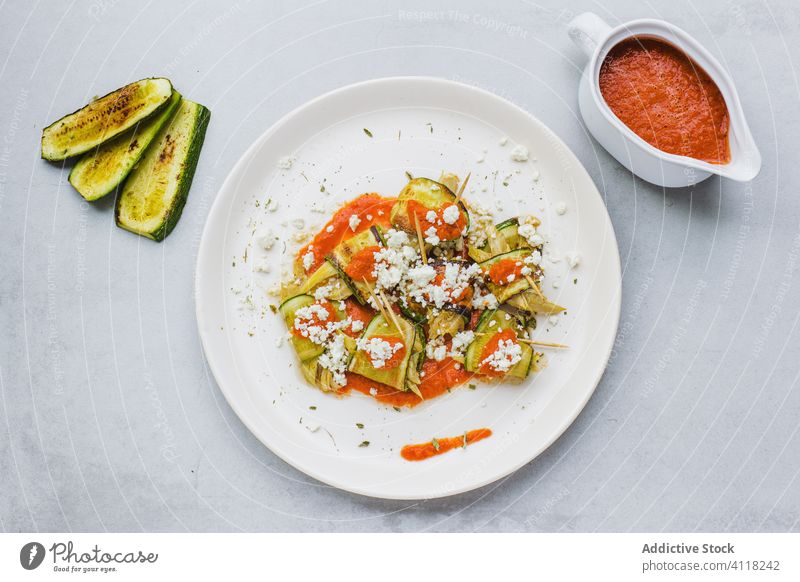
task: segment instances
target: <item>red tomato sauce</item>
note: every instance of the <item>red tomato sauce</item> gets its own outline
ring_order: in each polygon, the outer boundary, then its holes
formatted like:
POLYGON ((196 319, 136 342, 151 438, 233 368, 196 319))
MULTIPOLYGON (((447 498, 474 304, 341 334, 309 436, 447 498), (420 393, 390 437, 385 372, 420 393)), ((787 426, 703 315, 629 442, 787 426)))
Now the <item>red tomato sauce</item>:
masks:
POLYGON ((490 266, 487 274, 491 281, 497 285, 503 286, 518 280, 522 277, 522 270, 525 265, 521 260, 513 259, 503 259, 494 263, 490 266), (513 275, 513 279, 509 281, 508 277, 513 275))
POLYGON ((350 262, 345 269, 346 274, 352 279, 359 281, 365 280, 369 282, 375 281, 376 277, 373 272, 375 268, 375 259, 374 254, 382 249, 376 245, 364 248, 360 250, 351 258, 350 262))
POLYGON ((352 337, 359 337, 368 324, 375 315, 376 311, 366 305, 362 305, 356 300, 350 297, 345 300, 345 312, 347 317, 350 317, 353 322, 358 321, 363 324, 362 330, 355 332, 350 327, 345 328, 344 332, 352 337))
POLYGON ((347 372, 347 385, 340 392, 345 393, 353 390, 374 398, 381 403, 393 406, 411 408, 425 401, 442 395, 450 389, 465 383, 471 379, 473 375, 465 371, 463 366, 450 358, 446 358, 440 362, 433 360, 426 360, 423 366, 424 375, 421 380, 420 389, 423 399, 412 392, 399 391, 390 386, 375 382, 357 374, 347 372))
POLYGON ((725 101, 718 87, 705 71, 678 48, 658 39, 645 37, 634 37, 621 42, 611 49, 603 63, 599 75, 599 85, 602 96, 615 115, 640 137, 655 147, 668 153, 690 157, 714 164, 724 164, 730 162, 729 129, 729 115, 725 101))
MULTIPOLYGON (((493 335, 484 347, 481 354, 481 362, 483 362, 497 350, 501 340, 506 341, 510 340, 516 342, 517 338, 516 332, 512 329, 505 329, 493 335)), ((505 373, 496 371, 487 363, 482 363, 478 369, 480 373, 490 376, 500 376, 505 375, 505 373)))
POLYGON ((422 231, 424 233, 433 226, 435 228, 437 237, 443 241, 453 240, 461 236, 462 231, 466 225, 466 220, 463 213, 460 209, 458 219, 452 225, 446 223, 443 219, 443 215, 445 208, 452 205, 447 204, 438 209, 431 209, 414 200, 408 201, 408 214, 411 224, 415 226, 415 221, 418 220, 422 231), (433 211, 436 215, 436 219, 432 222, 427 219, 427 213, 433 211))
POLYGON ((307 272, 313 272, 323 262, 325 257, 341 242, 375 225, 386 228, 390 226, 389 217, 391 209, 396 201, 396 198, 386 198, 374 193, 368 193, 360 196, 341 207, 309 243, 299 250, 297 257, 302 257, 310 250, 314 256, 314 260, 307 272), (349 222, 352 215, 357 215, 360 221, 354 231, 350 226, 349 222))
POLYGON ((487 428, 472 430, 460 436, 440 439, 435 439, 430 442, 426 443, 407 445, 401 449, 401 456, 408 461, 421 461, 443 454, 456 448, 464 448, 469 445, 492 436, 492 430, 487 428))

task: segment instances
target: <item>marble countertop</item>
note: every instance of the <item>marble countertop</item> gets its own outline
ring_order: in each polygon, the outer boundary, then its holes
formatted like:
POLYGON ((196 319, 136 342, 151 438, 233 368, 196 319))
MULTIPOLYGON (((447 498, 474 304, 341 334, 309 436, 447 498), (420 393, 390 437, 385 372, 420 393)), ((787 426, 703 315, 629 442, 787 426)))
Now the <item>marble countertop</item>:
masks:
POLYGON ((800 87, 798 75, 800 16, 792 0, 745 3, 722 0, 651 5, 617 0, 562 2, 421 2, 355 1, 165 3, 99 0, 70 3, 4 3, 0 12, 0 323, 0 527, 6 531, 703 531, 800 530, 799 320, 800 184, 800 87), (460 496, 423 502, 398 502, 363 498, 329 488, 294 470, 263 447, 228 408, 205 363, 194 318, 193 273, 201 229, 218 187, 240 155, 274 121, 312 97, 353 82, 392 75, 434 75, 477 85, 511 100, 545 121, 580 157, 605 198, 618 238, 624 275, 620 329, 611 362, 593 398, 571 428, 540 457, 503 481, 460 496), (638 17, 664 17, 694 35, 730 70, 765 161, 760 175, 750 184, 710 179, 693 188, 665 191, 634 178, 588 136, 577 112, 577 84, 584 59, 565 34, 566 22, 584 10, 596 11, 613 24, 638 17), (214 111, 202 158, 181 223, 163 245, 132 236, 113 225, 113 200, 87 204, 67 184, 67 169, 38 159, 41 127, 98 94, 154 73, 169 76, 182 91, 214 111))

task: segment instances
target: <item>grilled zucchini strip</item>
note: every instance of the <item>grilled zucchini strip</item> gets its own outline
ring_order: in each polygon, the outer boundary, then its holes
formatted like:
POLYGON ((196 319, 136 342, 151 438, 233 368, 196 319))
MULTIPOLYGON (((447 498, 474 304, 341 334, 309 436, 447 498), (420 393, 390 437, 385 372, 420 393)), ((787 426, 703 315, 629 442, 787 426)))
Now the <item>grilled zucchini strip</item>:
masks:
POLYGON ((41 158, 53 161, 63 160, 89 151, 129 129, 156 112, 166 104, 172 95, 173 89, 171 82, 164 78, 150 78, 134 82, 93 101, 81 109, 61 118, 43 130, 41 144, 41 158))

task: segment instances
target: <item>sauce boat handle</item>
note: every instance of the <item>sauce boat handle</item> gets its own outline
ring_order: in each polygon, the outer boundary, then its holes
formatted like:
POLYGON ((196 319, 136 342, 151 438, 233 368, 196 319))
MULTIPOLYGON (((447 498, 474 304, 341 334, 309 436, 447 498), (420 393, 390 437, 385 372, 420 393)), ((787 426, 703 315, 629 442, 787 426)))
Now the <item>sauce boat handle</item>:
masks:
POLYGON ((608 34, 612 29, 608 24, 597 15, 591 12, 585 12, 575 17, 568 25, 568 34, 575 44, 584 52, 587 57, 591 57, 599 44, 604 41, 608 34))

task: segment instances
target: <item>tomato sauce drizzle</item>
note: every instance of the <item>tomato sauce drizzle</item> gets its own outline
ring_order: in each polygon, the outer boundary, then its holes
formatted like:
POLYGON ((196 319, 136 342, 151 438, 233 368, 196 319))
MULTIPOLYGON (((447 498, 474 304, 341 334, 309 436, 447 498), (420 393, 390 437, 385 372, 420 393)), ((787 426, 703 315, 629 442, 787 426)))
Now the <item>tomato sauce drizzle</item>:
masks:
POLYGON ((302 257, 310 251, 315 257, 307 272, 312 272, 320 266, 326 257, 340 242, 374 226, 385 228, 390 226, 389 217, 396 198, 387 198, 375 193, 367 193, 358 197, 341 207, 309 243, 299 250, 297 257, 302 257), (360 221, 354 229, 350 227, 350 218, 355 215, 360 221))
POLYGON ((492 436, 492 431, 488 427, 479 429, 471 430, 460 436, 440 439, 435 439, 426 443, 406 445, 401 450, 401 456, 408 461, 422 461, 445 453, 457 448, 464 448, 469 445, 492 436))
POLYGON ((443 219, 444 210, 451 204, 446 204, 438 209, 432 209, 425 206, 415 200, 408 201, 408 212, 409 220, 413 226, 418 219, 422 232, 424 233, 433 226, 439 239, 443 241, 449 241, 458 238, 466 225, 466 221, 464 217, 463 212, 459 209, 458 219, 452 224, 447 224, 443 219), (436 215, 436 219, 432 222, 428 220, 427 216, 429 211, 433 211, 436 215))

